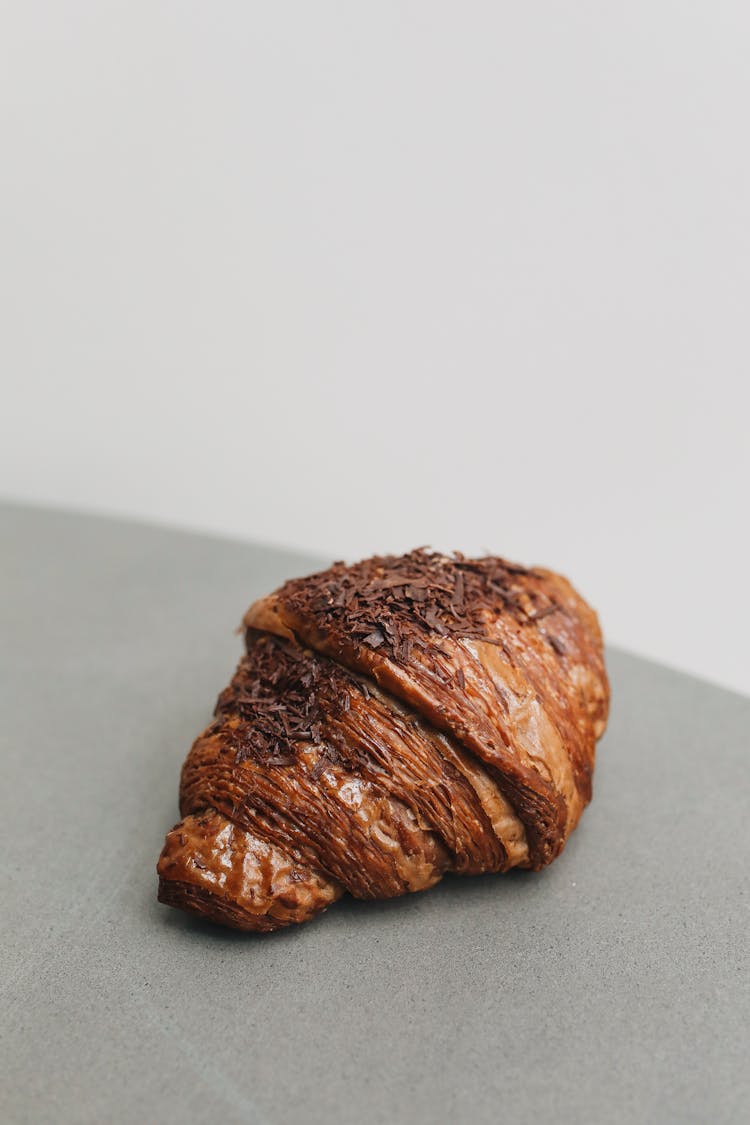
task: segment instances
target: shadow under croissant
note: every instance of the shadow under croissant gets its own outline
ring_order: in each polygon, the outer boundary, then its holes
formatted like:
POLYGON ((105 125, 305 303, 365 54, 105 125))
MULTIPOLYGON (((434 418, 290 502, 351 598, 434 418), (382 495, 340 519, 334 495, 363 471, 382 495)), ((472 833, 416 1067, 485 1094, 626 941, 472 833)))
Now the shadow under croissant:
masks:
POLYGON ((447 917, 457 910, 464 919, 476 903, 492 900, 500 904, 510 896, 534 894, 539 892, 548 875, 548 871, 534 872, 516 869, 503 873, 491 873, 468 876, 447 872, 437 884, 427 890, 387 899, 365 900, 346 895, 324 913, 329 918, 349 916, 353 925, 365 923, 375 924, 380 918, 389 925, 398 919, 429 912, 431 916, 437 912, 447 917))

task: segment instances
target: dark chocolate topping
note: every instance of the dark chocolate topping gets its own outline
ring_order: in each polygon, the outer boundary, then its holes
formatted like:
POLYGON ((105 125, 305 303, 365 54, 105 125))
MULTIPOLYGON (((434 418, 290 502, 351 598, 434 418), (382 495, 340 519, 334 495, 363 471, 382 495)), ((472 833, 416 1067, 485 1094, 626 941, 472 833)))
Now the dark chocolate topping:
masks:
POLYGON ((324 716, 335 717, 349 709, 348 687, 358 683, 331 660, 287 643, 276 637, 253 632, 248 652, 243 658, 231 683, 220 695, 214 713, 219 719, 232 714, 239 716, 241 723, 231 734, 238 762, 250 757, 272 764, 290 764, 295 760, 297 743, 322 743, 322 721, 324 716))
POLYGON ((377 556, 349 566, 339 561, 327 570, 308 577, 287 582, 279 592, 279 598, 294 613, 313 618, 324 631, 349 636, 355 642, 406 664, 414 647, 427 651, 435 642, 435 636, 458 636, 488 639, 487 622, 501 614, 509 614, 520 624, 528 624, 558 609, 556 603, 518 579, 537 573, 495 557, 468 559, 459 553, 449 556, 418 549, 402 556, 377 556))

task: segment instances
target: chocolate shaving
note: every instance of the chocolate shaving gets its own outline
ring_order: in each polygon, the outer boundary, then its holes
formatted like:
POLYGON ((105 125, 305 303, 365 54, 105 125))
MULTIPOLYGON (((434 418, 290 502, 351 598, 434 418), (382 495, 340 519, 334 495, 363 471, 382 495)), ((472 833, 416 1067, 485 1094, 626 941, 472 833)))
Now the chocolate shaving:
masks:
POLYGON ((219 697, 214 713, 219 721, 232 715, 240 721, 226 731, 226 737, 238 763, 250 757, 270 765, 290 765, 295 762, 300 745, 312 743, 322 747, 327 755, 330 749, 323 737, 324 719, 342 714, 350 708, 350 687, 366 688, 329 660, 289 644, 282 639, 249 630, 247 655, 243 658, 231 683, 219 697))
POLYGON ((328 571, 286 583, 278 595, 295 612, 306 618, 312 615, 322 632, 351 638, 356 644, 379 652, 405 667, 415 648, 426 654, 434 647, 435 637, 460 637, 491 641, 486 623, 505 613, 524 626, 546 617, 558 607, 552 604, 536 611, 518 579, 536 573, 492 556, 472 560, 458 553, 448 556, 420 548, 406 555, 374 557, 349 567, 337 562, 328 571))
POLYGON ((559 607, 554 603, 552 603, 539 610, 538 610, 533 613, 528 615, 528 620, 533 621, 538 621, 548 616, 557 611, 559 607))

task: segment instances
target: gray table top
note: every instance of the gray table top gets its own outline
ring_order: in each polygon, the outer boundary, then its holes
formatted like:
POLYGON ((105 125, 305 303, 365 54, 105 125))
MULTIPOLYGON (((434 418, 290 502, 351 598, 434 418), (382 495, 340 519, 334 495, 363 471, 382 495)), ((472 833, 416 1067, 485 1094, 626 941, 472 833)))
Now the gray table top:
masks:
POLYGON ((232 670, 241 645, 233 630, 249 600, 318 561, 275 550, 120 522, 10 507, 0 507, 1 744, 0 1117, 4 1122, 307 1122, 562 1122, 736 1122, 750 1114, 748 947, 748 756, 750 701, 617 651, 608 654, 615 698, 609 731, 600 747, 595 800, 560 860, 541 873, 447 880, 430 892, 374 905, 345 900, 311 925, 269 936, 240 935, 199 923, 157 904, 154 867, 164 834, 177 817, 178 772, 185 754, 232 670))

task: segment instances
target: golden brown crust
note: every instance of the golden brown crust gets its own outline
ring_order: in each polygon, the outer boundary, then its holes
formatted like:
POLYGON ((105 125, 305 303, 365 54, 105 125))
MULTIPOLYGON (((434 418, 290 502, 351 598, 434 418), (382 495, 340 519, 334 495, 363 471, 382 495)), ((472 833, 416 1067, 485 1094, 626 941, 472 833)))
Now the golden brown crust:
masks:
POLYGON ((290 582, 250 608, 245 618, 247 653, 217 705, 216 719, 195 744, 182 770, 181 811, 186 820, 167 838, 172 867, 160 860, 161 899, 235 925, 238 910, 245 928, 267 929, 310 917, 345 889, 359 897, 384 897, 429 887, 448 869, 463 873, 502 871, 511 866, 542 867, 559 853, 590 797, 596 740, 605 726, 609 694, 597 617, 565 579, 546 571, 524 569, 494 558, 473 560, 418 551, 402 557, 376 558, 290 582), (195 842, 176 848, 174 834, 207 808, 248 837, 243 869, 254 887, 253 907, 225 882, 219 887, 196 875, 189 861, 195 842), (273 904, 285 896, 251 872, 259 851, 261 841, 296 870, 296 885, 313 888, 289 918, 273 904))
POLYGON ((234 928, 267 931, 311 918, 342 895, 344 889, 319 872, 309 868, 263 838, 242 829, 213 809, 208 808, 197 814, 186 816, 167 836, 157 869, 159 876, 159 900, 173 906, 179 906, 234 928))

